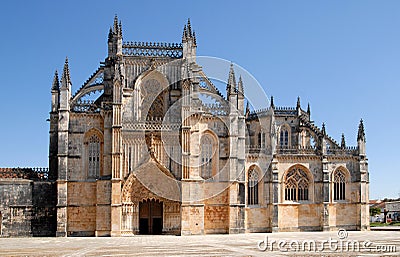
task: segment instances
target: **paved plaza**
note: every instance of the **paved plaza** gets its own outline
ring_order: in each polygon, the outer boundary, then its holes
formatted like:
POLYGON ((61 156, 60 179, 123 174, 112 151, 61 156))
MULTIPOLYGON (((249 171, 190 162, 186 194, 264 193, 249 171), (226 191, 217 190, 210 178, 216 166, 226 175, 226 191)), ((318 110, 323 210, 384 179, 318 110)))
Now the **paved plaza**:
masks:
POLYGON ((142 236, 111 238, 78 237, 60 238, 0 238, 0 256, 400 256, 400 231, 370 231, 364 232, 352 231, 348 232, 344 231, 341 235, 336 232, 297 232, 275 233, 259 233, 232 235, 182 236, 142 236), (339 249, 342 242, 343 250, 339 249), (298 245, 297 252, 294 248, 298 245))

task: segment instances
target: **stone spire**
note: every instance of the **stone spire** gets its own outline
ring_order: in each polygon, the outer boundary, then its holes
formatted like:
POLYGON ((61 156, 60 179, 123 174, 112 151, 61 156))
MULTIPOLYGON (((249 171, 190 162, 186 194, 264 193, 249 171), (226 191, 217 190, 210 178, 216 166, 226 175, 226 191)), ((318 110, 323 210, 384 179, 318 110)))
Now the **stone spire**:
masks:
POLYGON ((341 147, 342 149, 346 148, 346 145, 344 133, 342 133, 341 142, 341 147))
POLYGON ((248 101, 246 105, 245 118, 247 119, 250 115, 250 109, 248 101))
POLYGON ((230 68, 228 79, 227 88, 227 95, 235 94, 236 92, 236 83, 235 74, 234 72, 233 63, 231 63, 230 68))
POLYGON ((70 73, 68 61, 68 57, 66 57, 65 63, 64 65, 63 72, 61 80, 61 89, 66 89, 70 90, 70 85, 72 84, 70 78, 70 73))
POLYGON ((183 33, 182 36, 182 40, 183 42, 187 42, 190 39, 192 39, 195 46, 196 44, 196 38, 194 30, 192 31, 191 23, 190 22, 190 18, 188 18, 187 24, 184 25, 183 33))
POLYGON ((122 56, 122 24, 117 15, 115 15, 113 25, 110 29, 108 35, 108 57, 114 58, 118 56, 122 56))
POLYGON ((111 42, 113 38, 113 34, 112 27, 110 27, 108 35, 108 42, 111 42))
POLYGON ((326 134, 325 123, 322 123, 322 135, 325 136, 326 134))
POLYGON ((188 18, 187 24, 188 36, 191 37, 193 36, 192 31, 190 20, 190 18, 188 18))
POLYGON ((238 85, 238 93, 242 96, 244 96, 244 90, 243 83, 241 75, 239 78, 238 85))
POLYGON ((59 82, 58 71, 56 70, 55 72, 53 81, 51 90, 54 91, 59 91, 59 82))
POLYGON ((59 97, 60 95, 59 102, 59 110, 62 111, 69 111, 70 109, 71 88, 72 83, 71 83, 69 66, 68 62, 68 58, 66 56, 66 58, 61 79, 61 83, 60 92, 59 97))
POLYGON ((357 138, 357 142, 359 155, 363 158, 366 156, 366 141, 364 127, 363 121, 361 118, 359 125, 357 138))
POLYGON ((297 98, 297 103, 296 108, 299 109, 300 109, 301 105, 300 104, 300 97, 297 98))
POLYGON ((193 31, 193 42, 194 46, 197 46, 197 42, 196 38, 195 31, 193 31))
POLYGON ((113 30, 114 34, 117 34, 119 30, 118 21, 118 17, 116 14, 114 18, 113 30))
POLYGON ((270 106, 273 110, 275 108, 274 101, 274 99, 272 95, 271 97, 270 106))
POLYGON ((182 36, 183 56, 185 58, 193 59, 195 61, 197 43, 196 40, 196 36, 194 30, 192 31, 191 23, 189 18, 186 25, 185 23, 182 36))
POLYGON ((56 113, 58 111, 59 105, 59 101, 60 91, 59 82, 58 71, 56 70, 55 72, 53 81, 51 90, 52 98, 52 103, 51 107, 52 109, 52 113, 56 113))
POLYGON ((187 36, 188 38, 187 33, 187 28, 185 23, 182 36, 182 41, 185 42, 186 42, 187 36))
POLYGON ((365 134, 363 122, 363 119, 361 119, 359 124, 358 133, 357 140, 360 141, 360 140, 365 142, 365 134))
POLYGON ((308 102, 307 109, 307 113, 310 117, 311 112, 310 109, 310 105, 308 102))

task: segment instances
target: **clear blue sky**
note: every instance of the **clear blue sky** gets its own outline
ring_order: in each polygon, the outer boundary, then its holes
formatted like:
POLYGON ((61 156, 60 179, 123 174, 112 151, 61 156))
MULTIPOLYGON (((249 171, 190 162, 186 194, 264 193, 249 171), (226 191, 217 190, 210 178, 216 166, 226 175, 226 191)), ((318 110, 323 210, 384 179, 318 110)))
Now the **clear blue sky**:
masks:
POLYGON ((340 1, 109 1, 7 1, 2 3, 0 19, 1 32, 0 51, 1 98, 0 105, 0 167, 31 166, 48 166, 48 125, 46 121, 50 108, 50 89, 54 71, 62 69, 65 56, 69 57, 74 92, 91 75, 106 56, 108 30, 116 13, 122 19, 124 41, 147 41, 180 42, 183 25, 189 16, 197 35, 198 54, 217 57, 233 61, 249 71, 261 84, 269 96, 273 95, 277 106, 295 106, 297 95, 301 97, 303 109, 310 101, 312 118, 319 127, 325 121, 328 134, 340 142, 341 133, 345 133, 348 145, 356 145, 357 126, 361 117, 365 120, 370 177, 371 198, 400 196, 399 135, 400 122, 397 108, 400 79, 400 1, 354 1, 344 0, 340 1))

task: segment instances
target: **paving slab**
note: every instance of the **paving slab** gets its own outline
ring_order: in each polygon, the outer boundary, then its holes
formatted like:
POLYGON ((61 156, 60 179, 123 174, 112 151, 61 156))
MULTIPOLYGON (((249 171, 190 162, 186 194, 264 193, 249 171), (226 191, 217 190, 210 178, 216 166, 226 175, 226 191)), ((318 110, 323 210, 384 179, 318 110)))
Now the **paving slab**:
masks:
POLYGON ((153 235, 113 238, 78 237, 60 238, 0 238, 0 256, 400 256, 400 231, 343 231, 339 232, 296 232, 274 233, 258 233, 230 235, 174 236, 153 235))

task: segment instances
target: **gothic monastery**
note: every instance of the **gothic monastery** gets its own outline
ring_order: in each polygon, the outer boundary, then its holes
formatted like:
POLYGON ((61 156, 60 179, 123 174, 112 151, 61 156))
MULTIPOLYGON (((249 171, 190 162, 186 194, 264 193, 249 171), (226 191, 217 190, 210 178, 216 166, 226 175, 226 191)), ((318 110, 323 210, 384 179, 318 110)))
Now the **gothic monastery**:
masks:
POLYGON ((72 92, 68 60, 66 59, 61 79, 56 72, 51 90, 52 98, 50 119, 49 178, 53 178, 57 193, 55 232, 57 236, 129 236, 139 234, 166 234, 187 235, 225 233, 296 231, 327 231, 342 228, 349 230, 369 230, 369 180, 363 121, 358 126, 357 147, 347 147, 343 135, 340 144, 326 134, 324 125, 317 127, 311 119, 310 108, 302 109, 299 97, 295 107, 276 107, 272 97, 263 110, 251 112, 246 96, 246 81, 236 76, 233 64, 227 72, 226 94, 221 94, 196 61, 196 37, 189 20, 185 26, 180 43, 123 42, 122 26, 116 17, 108 35, 108 55, 98 68, 76 92, 72 92))

